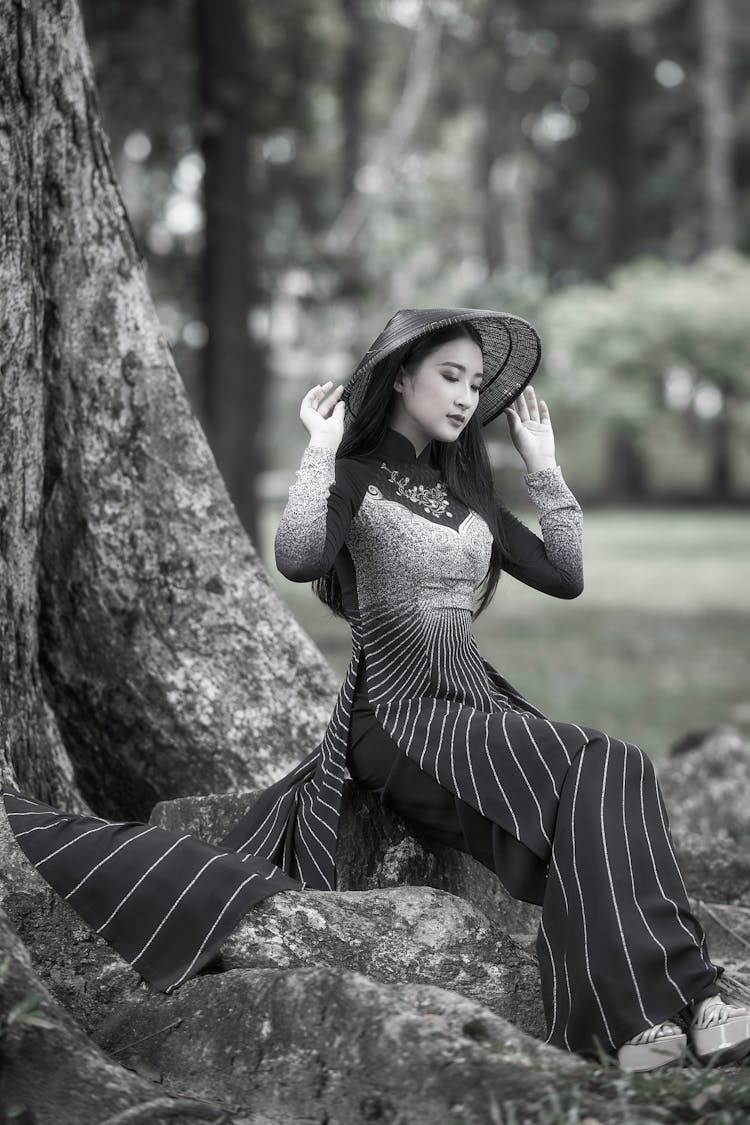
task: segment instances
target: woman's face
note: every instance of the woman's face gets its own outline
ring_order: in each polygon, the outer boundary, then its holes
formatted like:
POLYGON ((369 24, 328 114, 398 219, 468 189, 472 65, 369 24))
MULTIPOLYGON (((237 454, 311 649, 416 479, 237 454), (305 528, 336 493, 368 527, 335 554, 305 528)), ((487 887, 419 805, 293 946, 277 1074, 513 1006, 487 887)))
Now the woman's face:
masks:
POLYGON ((480 347, 470 339, 464 337, 441 345, 427 356, 411 376, 402 368, 394 383, 394 402, 390 425, 406 433, 420 451, 432 438, 446 442, 455 441, 477 408, 483 373, 483 355, 480 347), (455 416, 461 421, 452 421, 455 416))

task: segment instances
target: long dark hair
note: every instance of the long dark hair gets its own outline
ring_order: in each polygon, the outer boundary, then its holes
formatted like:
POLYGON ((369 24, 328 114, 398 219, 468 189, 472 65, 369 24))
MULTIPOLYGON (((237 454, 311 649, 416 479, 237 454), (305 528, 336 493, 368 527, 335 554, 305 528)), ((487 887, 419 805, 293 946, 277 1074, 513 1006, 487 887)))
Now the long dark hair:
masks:
MULTIPOLYGON (((493 542, 488 569, 480 587, 480 601, 472 616, 477 618, 493 598, 501 574, 503 558, 508 554, 508 547, 498 516, 498 507, 506 507, 496 494, 492 471, 476 410, 455 442, 433 441, 435 463, 450 492, 484 518, 492 534, 493 542)), ((385 437, 396 377, 401 367, 412 375, 426 357, 446 342, 466 337, 482 347, 481 335, 470 323, 460 322, 434 331, 397 349, 373 367, 364 402, 346 428, 336 454, 337 458, 364 455, 374 450, 385 437)), ((327 574, 312 581, 312 588, 318 598, 338 616, 346 618, 338 578, 333 567, 327 574)))

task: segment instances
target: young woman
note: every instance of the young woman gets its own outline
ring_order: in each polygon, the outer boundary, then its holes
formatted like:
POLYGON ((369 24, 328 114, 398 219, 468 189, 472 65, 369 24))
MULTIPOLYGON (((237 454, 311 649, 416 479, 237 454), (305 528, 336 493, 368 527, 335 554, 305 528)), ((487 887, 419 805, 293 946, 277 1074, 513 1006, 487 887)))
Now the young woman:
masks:
POLYGON ((261 899, 287 889, 334 888, 336 842, 344 770, 430 837, 471 854, 496 873, 512 895, 543 907, 537 942, 549 1043, 587 1055, 602 1045, 628 1069, 651 1069, 682 1058, 689 1038, 699 1058, 738 1059, 750 1051, 750 1010, 723 1002, 700 924, 690 910, 653 765, 639 747, 594 728, 548 719, 480 655, 471 624, 491 599, 502 571, 553 597, 574 598, 583 591, 581 510, 557 464, 549 410, 528 385, 540 358, 538 335, 522 318, 488 309, 401 310, 393 316, 344 386, 317 385, 304 396, 299 415, 310 436, 275 537, 276 566, 290 579, 313 582, 316 594, 352 626, 352 659, 323 740, 291 772, 264 791, 218 846, 150 826, 64 814, 26 794, 4 790, 5 804, 19 844, 43 876, 154 986, 170 993, 207 963, 242 916, 261 899), (539 538, 497 499, 480 428, 504 411, 543 533, 539 538))

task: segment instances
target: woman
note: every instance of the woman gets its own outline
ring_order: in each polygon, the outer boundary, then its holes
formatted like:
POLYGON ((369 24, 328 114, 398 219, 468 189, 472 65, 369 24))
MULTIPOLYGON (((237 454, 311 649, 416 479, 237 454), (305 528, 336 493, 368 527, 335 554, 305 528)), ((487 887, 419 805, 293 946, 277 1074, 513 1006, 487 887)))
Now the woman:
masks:
POLYGON ((324 738, 291 772, 264 791, 218 846, 150 826, 64 814, 27 795, 5 790, 5 805, 19 843, 40 872, 152 985, 169 992, 199 971, 248 909, 272 893, 308 887, 334 889, 337 832, 344 770, 433 838, 466 851, 494 870, 513 896, 542 905, 538 952, 550 1043, 588 1055, 602 1045, 627 1069, 650 1069, 682 1058, 689 1038, 698 1057, 729 1061, 750 1051, 750 1011, 723 1003, 701 928, 689 908, 653 766, 639 748, 593 728, 549 720, 481 657, 472 633, 472 618, 490 601, 502 570, 552 597, 574 598, 582 591, 581 510, 556 464, 549 411, 527 386, 540 360, 538 335, 522 318, 488 310, 399 310, 370 348, 346 386, 317 385, 303 399, 299 415, 310 436, 274 541, 277 565, 289 579, 314 582, 317 595, 352 626, 352 659, 324 738), (527 470, 524 480, 538 511, 542 540, 497 501, 480 428, 503 411, 527 470))

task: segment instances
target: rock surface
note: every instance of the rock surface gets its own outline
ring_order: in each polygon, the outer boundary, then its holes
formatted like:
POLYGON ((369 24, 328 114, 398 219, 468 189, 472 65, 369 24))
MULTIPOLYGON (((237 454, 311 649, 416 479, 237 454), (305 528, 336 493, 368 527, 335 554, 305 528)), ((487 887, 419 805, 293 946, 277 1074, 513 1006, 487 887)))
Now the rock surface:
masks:
MULTIPOLYGON (((614 1095, 598 1067, 543 1045, 544 1025, 533 945, 540 910, 510 899, 494 873, 469 856, 428 841, 353 781, 345 782, 337 858, 337 891, 288 891, 266 900, 244 918, 206 970, 169 997, 151 990, 30 867, 0 823, 0 900, 26 946, 27 979, 38 973, 49 1003, 76 1020, 78 1041, 105 1048, 83 1075, 101 1075, 101 1065, 111 1065, 115 1078, 102 1080, 113 1097, 168 1099, 148 1120, 183 1112, 174 1098, 197 1099, 196 1106, 212 1104, 236 1125, 334 1125, 373 1121, 413 1125, 426 1121, 476 1123, 504 1119, 510 1104, 539 1107, 544 1093, 576 1098, 581 1113, 603 1123, 622 1119, 614 1095)), ((742 836, 744 807, 736 792, 750 778, 750 758, 726 732, 660 766, 681 866, 694 909, 706 930, 713 958, 725 967, 730 996, 750 1000, 750 857, 742 836)), ((153 808, 151 821, 217 842, 255 799, 254 792, 165 801, 153 808)), ((38 1121, 52 1120, 44 1109, 38 1121)))
POLYGON ((191 1122, 216 1120, 215 1108, 199 1101, 188 1104, 183 1098, 176 1099, 155 1090, 153 1083, 126 1070, 96 1047, 36 975, 24 945, 0 908, 0 1110, 4 1120, 12 1120, 13 1107, 22 1103, 33 1117, 18 1117, 19 1122, 33 1121, 34 1125, 77 1125, 82 1122, 103 1121, 130 1109, 139 1109, 136 1119, 157 1125, 168 1120, 175 1125, 191 1122), (26 1014, 41 1023, 22 1020, 18 1006, 32 999, 37 1002, 26 1014), (29 1054, 32 1050, 37 1067, 28 1067, 29 1054))
POLYGON ((221 968, 323 966, 358 971, 384 983, 427 983, 449 988, 482 1004, 526 1032, 542 1039, 546 1033, 536 959, 468 902, 445 891, 423 886, 405 886, 380 890, 337 892, 317 891, 286 892, 272 897, 235 929, 221 950, 221 968))
POLYGON ((564 1102, 576 1084, 582 1085, 584 1111, 602 1123, 619 1119, 601 1093, 585 1092, 596 1068, 577 1058, 541 1044, 476 1003, 451 991, 427 985, 387 985, 348 969, 302 968, 289 970, 232 970, 213 977, 195 977, 169 998, 152 994, 133 1004, 119 1006, 97 1031, 97 1039, 112 1052, 135 1040, 141 1057, 161 1075, 164 1088, 208 1099, 219 1089, 235 1108, 261 1109, 270 1123, 315 1123, 338 1125, 372 1122, 422 1125, 426 1122, 484 1125, 499 1118, 499 1108, 510 1101, 527 1106, 556 1091, 564 1102), (155 1028, 166 1028, 163 1034, 152 1035, 155 1028))
POLYGON ((692 749, 675 752, 668 758, 656 763, 672 829, 676 835, 697 834, 709 841, 730 841, 745 849, 750 848, 750 801, 748 797, 750 778, 750 745, 743 739, 738 730, 730 725, 720 725, 692 749))

